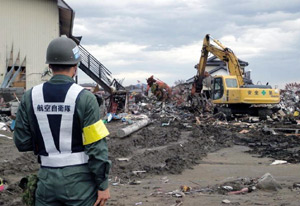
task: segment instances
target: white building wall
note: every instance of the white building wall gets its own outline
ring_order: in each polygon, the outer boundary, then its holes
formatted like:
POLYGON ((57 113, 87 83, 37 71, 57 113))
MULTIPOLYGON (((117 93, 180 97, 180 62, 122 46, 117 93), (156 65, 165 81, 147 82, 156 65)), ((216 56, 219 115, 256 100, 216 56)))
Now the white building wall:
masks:
POLYGON ((14 50, 14 62, 17 57, 18 52, 20 51, 20 60, 21 62, 26 55, 26 90, 42 82, 41 74, 44 72, 47 67, 45 63, 46 50, 48 45, 51 40, 59 36, 59 16, 57 4, 56 0, 0 0, 0 76, 0 82, 2 82, 6 72, 6 60, 9 56, 13 44, 14 50))
POLYGON ((220 76, 222 75, 225 76, 230 74, 226 71, 222 69, 220 70, 219 70, 215 72, 212 74, 210 75, 213 76, 220 76))
MULTIPOLYGON (((219 71, 212 73, 214 74, 210 74, 213 76, 220 75, 229 75, 229 73, 227 71, 223 70, 217 70, 219 71)), ((217 67, 218 66, 207 66, 205 69, 205 71, 209 72, 217 67)), ((244 66, 242 67, 241 65, 241 69, 244 70, 244 66)))
POLYGON ((217 67, 215 66, 206 66, 205 71, 209 72, 217 67))

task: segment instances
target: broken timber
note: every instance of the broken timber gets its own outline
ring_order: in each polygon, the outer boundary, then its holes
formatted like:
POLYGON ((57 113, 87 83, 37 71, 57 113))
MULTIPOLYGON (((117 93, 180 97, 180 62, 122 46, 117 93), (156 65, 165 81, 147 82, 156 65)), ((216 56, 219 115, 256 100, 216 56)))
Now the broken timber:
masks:
POLYGON ((265 131, 269 131, 270 133, 275 134, 278 132, 284 133, 286 136, 290 136, 294 135, 296 136, 300 136, 299 131, 300 129, 298 128, 269 128, 265 127, 264 129, 265 131))

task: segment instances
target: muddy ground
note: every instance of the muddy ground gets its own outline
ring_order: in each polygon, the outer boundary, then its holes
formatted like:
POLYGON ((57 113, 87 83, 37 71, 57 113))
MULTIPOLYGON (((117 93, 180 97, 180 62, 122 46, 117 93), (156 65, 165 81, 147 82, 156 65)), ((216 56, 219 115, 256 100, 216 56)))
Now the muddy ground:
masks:
MULTIPOLYGON (((269 165, 273 159, 287 160, 291 163, 298 163, 300 159, 299 136, 287 136, 283 134, 269 134, 263 131, 262 123, 254 124, 247 124, 236 122, 227 123, 221 122, 203 122, 199 127, 194 120, 187 121, 175 121, 166 127, 162 127, 160 121, 156 121, 148 126, 126 138, 120 139, 116 137, 116 128, 122 127, 122 123, 117 121, 107 124, 111 134, 108 139, 109 153, 112 164, 110 179, 112 198, 107 205, 176 205, 221 205, 222 198, 226 199, 233 198, 231 205, 292 205, 296 202, 300 203, 298 197, 298 191, 291 189, 293 184, 299 179, 300 169, 297 164, 293 164, 275 167, 283 167, 281 173, 269 165), (182 185, 188 185, 192 187, 207 188, 213 188, 227 178, 236 178, 240 177, 257 178, 267 172, 274 173, 275 178, 279 177, 278 181, 284 188, 278 192, 255 191, 244 195, 232 196, 220 195, 217 191, 203 192, 196 192, 181 198, 174 197, 167 192, 177 190, 182 185), (248 130, 243 135, 239 132, 243 130, 248 130), (220 167, 210 167, 216 164, 220 167), (276 200, 274 194, 279 195, 276 200), (119 158, 127 158, 125 161, 119 158), (268 159, 262 157, 273 158, 268 159)), ((17 185, 19 180, 28 174, 36 172, 39 167, 34 156, 30 153, 18 153, 11 140, 0 136, 0 176, 8 181, 9 187, 6 191, 0 193, 0 205, 22 205, 20 196, 22 192, 17 185)), ((270 127, 281 127, 284 125, 277 125, 272 123, 270 127)), ((296 127, 294 124, 287 127, 296 127)))

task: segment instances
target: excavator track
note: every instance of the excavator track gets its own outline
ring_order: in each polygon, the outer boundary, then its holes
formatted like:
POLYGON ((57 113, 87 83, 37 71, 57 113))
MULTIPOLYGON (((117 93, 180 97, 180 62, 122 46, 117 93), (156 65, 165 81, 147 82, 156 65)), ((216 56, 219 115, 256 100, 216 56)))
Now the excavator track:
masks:
POLYGON ((232 115, 239 114, 245 114, 253 116, 257 116, 261 119, 263 120, 267 119, 267 116, 271 117, 272 115, 278 111, 279 110, 275 108, 261 107, 250 107, 249 105, 245 105, 243 106, 239 105, 233 106, 235 105, 229 105, 229 107, 222 106, 220 107, 216 107, 215 106, 213 114, 222 113, 226 116, 226 120, 227 118, 228 120, 232 118, 232 115))

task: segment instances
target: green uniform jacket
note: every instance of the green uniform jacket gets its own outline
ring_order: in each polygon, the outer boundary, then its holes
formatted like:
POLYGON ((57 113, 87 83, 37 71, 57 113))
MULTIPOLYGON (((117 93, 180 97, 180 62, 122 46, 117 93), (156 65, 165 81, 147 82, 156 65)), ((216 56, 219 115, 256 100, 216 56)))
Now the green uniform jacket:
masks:
MULTIPOLYGON (((32 124, 34 118, 29 114, 33 114, 31 102, 31 89, 24 94, 20 105, 18 110, 17 115, 14 134, 14 141, 16 146, 20 152, 33 151, 34 146, 32 142, 32 138, 35 134, 32 124)), ((108 150, 107 145, 106 138, 105 138, 85 146, 85 152, 89 157, 88 166, 90 170, 94 175, 96 184, 99 190, 106 190, 108 187, 108 177, 111 163, 108 159, 108 150)), ((84 90, 78 98, 76 105, 76 111, 80 120, 81 125, 82 129, 99 121, 100 117, 99 105, 98 104, 95 97, 91 92, 84 90)), ((55 84, 62 84, 75 81, 72 78, 64 75, 56 75, 51 78, 49 82, 55 84)))

